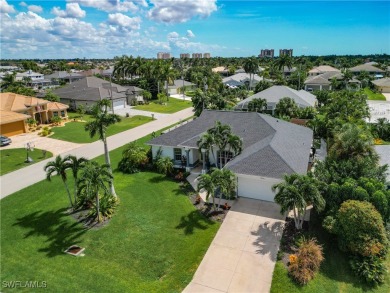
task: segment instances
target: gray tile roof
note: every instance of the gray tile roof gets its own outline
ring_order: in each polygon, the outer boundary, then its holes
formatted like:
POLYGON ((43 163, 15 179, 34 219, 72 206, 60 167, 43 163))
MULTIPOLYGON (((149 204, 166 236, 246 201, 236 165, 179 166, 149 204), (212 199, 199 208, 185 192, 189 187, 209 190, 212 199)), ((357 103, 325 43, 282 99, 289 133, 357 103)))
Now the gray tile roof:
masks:
POLYGON ((188 147, 197 149, 197 142, 201 136, 208 129, 214 126, 215 121, 230 125, 233 133, 239 136, 243 141, 243 150, 241 154, 228 163, 226 167, 239 174, 243 174, 268 177, 273 178, 281 178, 285 173, 290 174, 295 172, 303 174, 306 173, 309 157, 312 139, 312 131, 308 128, 300 126, 274 118, 270 116, 251 112, 217 111, 205 110, 197 119, 149 141, 150 145, 177 147, 188 147))
MULTIPOLYGON (((173 85, 168 85, 168 88, 172 88, 171 89, 175 88, 179 88, 183 86, 183 81, 182 79, 178 79, 173 81, 173 85)), ((195 84, 191 82, 185 81, 184 79, 184 86, 194 86, 195 84)))
MULTIPOLYGON (((76 81, 54 90, 53 92, 61 98, 59 99, 69 99, 87 101, 98 101, 105 98, 110 98, 111 95, 110 90, 111 84, 107 81, 93 76, 91 77, 86 77, 77 81, 76 81)), ((126 96, 127 88, 121 86, 114 83, 112 83, 112 98, 113 100, 127 97, 126 96)))
POLYGON ((377 86, 386 87, 390 87, 390 78, 388 77, 384 78, 383 78, 376 80, 370 81, 377 86))
POLYGON ((59 79, 77 79, 84 78, 84 75, 83 75, 79 73, 69 73, 66 71, 58 71, 49 75, 45 75, 45 79, 51 80, 52 78, 59 79))
POLYGON ((314 106, 316 102, 316 97, 313 95, 302 90, 301 91, 297 91, 293 89, 286 86, 281 86, 275 85, 267 89, 249 97, 238 103, 235 108, 237 110, 247 109, 249 102, 256 98, 267 99, 267 106, 275 106, 282 98, 287 97, 291 98, 295 101, 298 106, 303 107, 314 106))
POLYGON ((358 72, 365 71, 370 72, 383 73, 385 72, 381 69, 374 66, 370 64, 363 64, 361 65, 360 65, 353 67, 349 69, 352 72, 358 72))

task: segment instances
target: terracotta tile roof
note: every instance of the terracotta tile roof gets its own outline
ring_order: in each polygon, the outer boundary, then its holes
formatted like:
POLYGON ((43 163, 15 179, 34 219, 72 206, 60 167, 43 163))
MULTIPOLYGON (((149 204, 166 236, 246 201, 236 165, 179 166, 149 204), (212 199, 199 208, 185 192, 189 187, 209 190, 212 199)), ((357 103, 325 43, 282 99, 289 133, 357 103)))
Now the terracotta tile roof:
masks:
POLYGON ((23 111, 28 109, 24 103, 24 97, 16 94, 6 92, 8 93, 0 93, 0 110, 11 111, 23 111), (22 97, 23 97, 23 98, 19 98, 22 97))
POLYGON ((47 105, 47 107, 48 111, 52 111, 65 110, 69 108, 69 106, 61 103, 56 102, 52 102, 47 105))
POLYGON ((14 122, 18 121, 25 120, 31 117, 31 116, 14 112, 10 111, 0 110, 0 125, 14 122))

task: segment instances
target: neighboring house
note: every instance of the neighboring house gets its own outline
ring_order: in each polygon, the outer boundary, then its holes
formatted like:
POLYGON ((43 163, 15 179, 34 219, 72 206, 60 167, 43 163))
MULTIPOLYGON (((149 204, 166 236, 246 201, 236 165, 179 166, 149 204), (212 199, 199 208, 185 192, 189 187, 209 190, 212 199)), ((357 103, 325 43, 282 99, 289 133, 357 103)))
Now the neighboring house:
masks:
POLYGON ((72 109, 76 109, 80 105, 90 108, 99 101, 103 99, 111 99, 113 110, 125 108, 127 101, 127 88, 93 76, 91 77, 86 77, 60 88, 55 89, 53 93, 59 96, 62 103, 69 105, 72 109))
MULTIPOLYGON (((237 73, 233 75, 222 79, 222 83, 227 86, 229 87, 248 86, 250 81, 250 74, 248 73, 237 73)), ((259 82, 263 80, 263 77, 261 77, 256 74, 255 74, 251 76, 252 78, 252 87, 256 87, 254 86, 259 82)))
POLYGON ((284 66, 282 72, 283 70, 283 75, 285 76, 289 76, 298 69, 295 67, 290 68, 286 66, 284 66))
POLYGON ((43 74, 34 72, 32 70, 28 70, 28 71, 21 73, 17 73, 15 79, 17 81, 22 81, 26 82, 26 84, 35 90, 49 88, 52 86, 52 81, 49 79, 45 79, 43 74))
POLYGON ((153 159, 161 149, 161 155, 170 157, 174 162, 175 167, 181 167, 182 156, 186 156, 186 161, 190 169, 198 165, 204 166, 202 159, 202 150, 198 149, 197 142, 206 131, 214 126, 216 121, 230 125, 233 133, 241 138, 243 143, 243 149, 241 154, 233 158, 231 152, 227 151, 221 152, 215 147, 213 152, 208 155, 211 167, 219 162, 220 158, 229 160, 225 167, 233 171, 237 177, 237 195, 239 196, 270 201, 274 201, 274 193, 271 189, 272 185, 281 182, 284 174, 290 174, 295 173, 306 174, 310 158, 313 133, 311 129, 280 120, 267 115, 253 112, 218 111, 204 110, 200 117, 160 136, 155 138, 147 143, 152 146, 153 159))
POLYGON ((316 103, 316 96, 303 90, 298 91, 286 86, 274 85, 274 86, 253 95, 243 100, 236 105, 234 109, 236 110, 247 111, 249 102, 255 99, 265 99, 267 102, 267 111, 274 113, 277 103, 283 98, 288 97, 294 100, 298 107, 304 108, 309 106, 314 107, 316 103))
POLYGON ((48 123, 54 116, 59 116, 64 119, 68 118, 67 112, 68 106, 57 102, 53 102, 33 97, 20 95, 7 92, 5 93, 0 93, 1 109, 0 107, 1 113, 1 134, 8 136, 24 133, 26 132, 26 120, 31 117, 35 119, 38 123, 48 123))
POLYGON ((383 78, 376 80, 372 81, 372 82, 375 86, 379 92, 384 93, 390 93, 390 78, 388 77, 384 78, 383 78))
POLYGON ((69 82, 73 82, 82 78, 84 78, 84 75, 74 72, 60 71, 58 71, 46 76, 45 75, 45 79, 50 80, 56 84, 56 82, 61 81, 69 82))
POLYGON ((328 65, 323 65, 315 67, 308 72, 309 74, 309 76, 316 76, 325 73, 334 72, 338 73, 342 72, 338 69, 328 65))
POLYGON ((125 86, 126 89, 127 87, 127 104, 130 105, 137 104, 141 104, 145 101, 144 100, 142 95, 143 89, 140 88, 135 86, 125 86))
POLYGON ((193 83, 189 82, 182 79, 177 79, 179 80, 174 80, 172 84, 168 84, 168 94, 172 95, 175 94, 181 94, 180 89, 184 87, 186 91, 187 90, 192 90, 197 86, 193 83))
MULTIPOLYGON (((332 80, 334 79, 338 81, 339 82, 343 81, 343 74, 340 72, 326 72, 328 73, 323 73, 319 75, 311 76, 310 76, 304 81, 306 91, 323 90, 332 90, 332 80)), ((348 88, 351 89, 360 89, 361 85, 360 81, 354 78, 352 78, 352 79, 348 81, 348 88)))
POLYGON ((366 64, 359 65, 348 69, 356 76, 358 75, 362 72, 365 71, 376 78, 382 78, 385 72, 385 71, 381 69, 370 64, 366 64))

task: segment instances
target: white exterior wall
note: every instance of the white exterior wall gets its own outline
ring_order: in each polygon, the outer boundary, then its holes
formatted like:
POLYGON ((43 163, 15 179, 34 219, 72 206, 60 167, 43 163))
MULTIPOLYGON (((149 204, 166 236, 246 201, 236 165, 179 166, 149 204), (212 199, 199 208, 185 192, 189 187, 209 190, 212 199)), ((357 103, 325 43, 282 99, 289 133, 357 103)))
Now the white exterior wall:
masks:
POLYGON ((236 174, 237 178, 237 182, 238 196, 274 202, 274 198, 275 194, 271 189, 273 185, 282 181, 281 179, 269 178, 239 174, 236 174))
MULTIPOLYGON (((164 157, 171 157, 169 158, 173 159, 174 152, 172 147, 166 147, 162 146, 161 148, 162 152, 161 156, 164 157)), ((160 146, 154 146, 153 144, 152 149, 153 158, 155 158, 159 149, 160 149, 160 146)))

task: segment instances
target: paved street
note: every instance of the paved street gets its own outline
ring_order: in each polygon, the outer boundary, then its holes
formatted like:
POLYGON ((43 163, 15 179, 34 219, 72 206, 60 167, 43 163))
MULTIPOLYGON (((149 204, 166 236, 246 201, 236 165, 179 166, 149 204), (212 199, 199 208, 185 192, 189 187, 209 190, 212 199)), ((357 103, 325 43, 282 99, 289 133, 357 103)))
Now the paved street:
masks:
MULTIPOLYGON (((192 107, 173 114, 162 117, 159 119, 151 122, 109 137, 108 140, 108 146, 110 151, 115 149, 130 142, 145 136, 153 132, 178 122, 193 115, 192 107)), ((43 169, 47 162, 51 161, 53 159, 48 159, 16 171, 12 172, 0 177, 1 199, 13 193, 45 179, 45 174, 43 169)), ((64 156, 70 154, 75 155, 79 157, 83 156, 89 159, 94 158, 104 153, 102 141, 97 141, 97 142, 86 144, 72 150, 68 150, 60 153, 64 156)))

